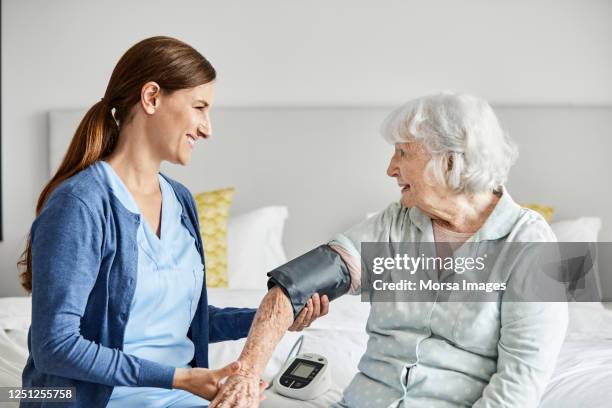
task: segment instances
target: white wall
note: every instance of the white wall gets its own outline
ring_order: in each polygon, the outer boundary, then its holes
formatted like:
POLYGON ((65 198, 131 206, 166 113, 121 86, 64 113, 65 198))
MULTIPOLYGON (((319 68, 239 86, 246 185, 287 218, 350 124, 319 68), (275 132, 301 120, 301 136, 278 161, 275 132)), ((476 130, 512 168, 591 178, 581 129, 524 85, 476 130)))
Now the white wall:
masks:
POLYGON ((2 2, 2 175, 5 240, 0 245, 0 296, 20 294, 15 263, 34 215, 35 201, 48 175, 46 111, 90 105, 101 97, 115 62, 132 43, 154 34, 172 35, 191 43, 212 61, 219 72, 217 104, 223 106, 390 106, 410 98, 441 89, 466 90, 483 96, 496 104, 612 105, 612 24, 612 2, 604 0, 544 1, 370 1, 303 2, 265 1, 100 1, 50 1, 6 0, 2 2))

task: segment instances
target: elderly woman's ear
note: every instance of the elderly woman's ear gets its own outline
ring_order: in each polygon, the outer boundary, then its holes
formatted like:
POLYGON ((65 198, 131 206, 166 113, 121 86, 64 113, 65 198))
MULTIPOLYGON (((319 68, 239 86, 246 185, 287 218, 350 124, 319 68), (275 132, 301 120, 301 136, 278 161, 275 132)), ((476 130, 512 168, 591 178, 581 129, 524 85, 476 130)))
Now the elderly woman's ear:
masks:
POLYGON ((447 172, 449 173, 452 171, 454 162, 452 153, 447 156, 447 172))

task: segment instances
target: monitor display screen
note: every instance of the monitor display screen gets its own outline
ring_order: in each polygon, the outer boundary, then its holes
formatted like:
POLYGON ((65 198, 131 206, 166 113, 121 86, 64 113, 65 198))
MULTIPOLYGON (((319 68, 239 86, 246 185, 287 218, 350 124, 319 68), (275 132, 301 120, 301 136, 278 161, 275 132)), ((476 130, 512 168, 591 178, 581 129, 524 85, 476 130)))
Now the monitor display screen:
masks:
POLYGON ((308 378, 309 375, 314 371, 314 367, 311 365, 303 363, 299 363, 294 369, 291 373, 291 375, 302 378, 308 378))

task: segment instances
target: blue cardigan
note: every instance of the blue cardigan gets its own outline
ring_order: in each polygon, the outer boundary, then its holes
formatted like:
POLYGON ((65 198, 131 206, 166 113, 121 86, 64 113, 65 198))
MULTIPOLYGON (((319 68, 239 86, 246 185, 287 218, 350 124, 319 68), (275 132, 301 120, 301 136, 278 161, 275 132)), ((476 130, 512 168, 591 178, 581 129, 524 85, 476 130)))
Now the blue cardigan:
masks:
MULTIPOLYGON (((136 284, 137 270, 137 253, 136 232, 141 221, 140 216, 127 210, 109 190, 91 166, 62 183, 53 191, 31 228, 32 260, 32 322, 28 335, 29 358, 22 374, 23 387, 76 387, 76 401, 64 404, 38 402, 20 403, 24 407, 105 407, 115 385, 171 388, 175 367, 125 354, 122 350, 124 333, 136 284)), ((195 346, 195 356, 190 365, 197 367, 208 367, 208 343, 239 339, 247 335, 256 310, 241 308, 218 308, 208 305, 206 288, 203 284, 200 301, 188 333, 195 346)), ((162 174, 175 191, 183 209, 182 222, 194 238, 203 263, 204 257, 195 202, 186 187, 162 174)))

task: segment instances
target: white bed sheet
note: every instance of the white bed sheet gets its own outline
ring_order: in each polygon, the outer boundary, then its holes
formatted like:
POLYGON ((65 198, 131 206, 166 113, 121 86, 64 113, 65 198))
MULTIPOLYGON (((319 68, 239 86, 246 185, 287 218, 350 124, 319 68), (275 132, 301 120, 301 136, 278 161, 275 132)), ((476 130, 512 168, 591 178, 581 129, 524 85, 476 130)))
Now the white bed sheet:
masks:
POLYGON ((549 383, 545 394, 540 404, 540 408, 575 408, 580 407, 591 408, 608 407, 612 406, 612 339, 594 339, 592 340, 570 340, 566 341, 560 354, 555 373, 549 383))
MULTIPOLYGON (((594 408, 610 406, 610 391, 612 387, 612 310, 604 308, 601 304, 570 304, 570 325, 567 339, 564 345, 555 371, 541 404, 541 408, 585 407, 594 408)), ((342 390, 350 381, 357 370, 358 361, 365 350, 367 340, 365 326, 369 312, 369 305, 361 302, 359 297, 345 296, 332 303, 329 316, 315 322, 311 327, 300 333, 290 332, 281 341, 265 371, 264 378, 269 381, 277 373, 295 341, 304 334, 303 352, 315 352, 323 354, 329 359, 333 377, 333 391, 323 398, 305 405, 286 404, 287 407, 328 407, 330 402, 338 399, 342 390)), ((27 359, 27 331, 31 307, 29 298, 0 298, 0 386, 19 386, 21 381, 21 371, 27 359)), ((256 307, 266 292, 257 290, 209 289, 209 302, 216 306, 256 307)), ((237 358, 244 344, 244 340, 212 344, 210 348, 210 367, 219 367, 237 358)), ((270 395, 262 407, 268 407, 279 397, 270 395)))

